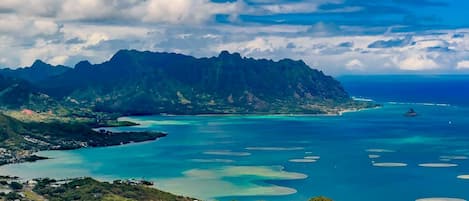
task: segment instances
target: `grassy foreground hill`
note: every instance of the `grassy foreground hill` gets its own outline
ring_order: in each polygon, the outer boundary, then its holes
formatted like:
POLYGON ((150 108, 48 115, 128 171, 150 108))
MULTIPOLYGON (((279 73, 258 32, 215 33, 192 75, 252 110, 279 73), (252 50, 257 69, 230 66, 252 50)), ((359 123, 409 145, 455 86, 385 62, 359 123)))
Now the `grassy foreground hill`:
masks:
MULTIPOLYGON (((196 201, 199 199, 176 195, 159 190, 150 186, 148 186, 153 184, 145 181, 131 180, 121 181, 123 180, 117 180, 111 183, 98 181, 91 178, 80 178, 61 180, 56 180, 47 178, 31 180, 23 183, 16 180, 18 178, 6 177, 0 177, 0 187, 3 189, 8 189, 9 193, 0 193, 0 200, 43 201, 47 200, 52 201, 62 201, 66 200, 75 201, 196 201)), ((322 196, 312 198, 308 201, 333 201, 331 199, 322 196)))
POLYGON ((118 181, 111 183, 98 181, 91 178, 81 178, 61 180, 47 179, 49 178, 30 180, 26 182, 22 182, 13 177, 6 177, 0 176, 0 188, 3 190, 0 193, 0 200, 6 200, 11 201, 15 200, 26 201, 82 201, 195 201, 198 199, 171 194, 151 187, 140 181, 133 180, 131 181, 118 181))
POLYGON ((175 195, 139 184, 132 184, 116 182, 112 183, 100 182, 90 178, 83 178, 81 179, 75 179, 57 187, 50 184, 56 183, 52 180, 39 180, 38 184, 34 187, 33 191, 43 196, 51 201, 76 200, 91 201, 193 201, 197 199, 175 195))

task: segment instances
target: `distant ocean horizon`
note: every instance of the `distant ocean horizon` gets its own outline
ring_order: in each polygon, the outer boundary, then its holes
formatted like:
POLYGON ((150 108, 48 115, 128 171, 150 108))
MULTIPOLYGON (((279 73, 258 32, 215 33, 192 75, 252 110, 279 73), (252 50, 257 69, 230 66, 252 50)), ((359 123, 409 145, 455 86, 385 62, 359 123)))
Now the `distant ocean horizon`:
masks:
POLYGON ((350 75, 338 76, 337 79, 341 82, 348 93, 354 97, 371 98, 375 101, 380 102, 420 103, 429 103, 448 104, 464 106, 469 106, 469 74, 445 74, 441 75, 350 75))
POLYGON ((32 163, 13 164, 0 167, 0 174, 18 175, 23 178, 48 177, 61 178, 89 176, 108 181, 130 178, 143 178, 154 181, 157 188, 178 194, 187 195, 206 200, 237 201, 265 200, 272 201, 307 201, 310 197, 322 195, 341 201, 458 201, 469 200, 469 114, 469 76, 407 76, 343 76, 338 78, 352 97, 364 99, 371 99, 384 105, 378 109, 347 113, 341 116, 273 116, 267 115, 241 116, 149 116, 125 117, 121 119, 139 122, 139 126, 115 128, 108 129, 119 131, 134 131, 151 130, 168 132, 168 136, 153 142, 132 144, 121 146, 63 151, 47 151, 39 154, 53 158, 32 163), (404 113, 411 107, 418 113, 417 117, 405 117, 404 113))

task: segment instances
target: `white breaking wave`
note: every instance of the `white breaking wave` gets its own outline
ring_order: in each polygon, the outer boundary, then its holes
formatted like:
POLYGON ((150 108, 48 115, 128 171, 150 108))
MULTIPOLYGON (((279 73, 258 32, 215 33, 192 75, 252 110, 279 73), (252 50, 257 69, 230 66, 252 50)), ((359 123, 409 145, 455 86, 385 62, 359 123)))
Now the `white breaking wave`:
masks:
POLYGON ((358 101, 375 102, 373 101, 375 100, 368 98, 360 97, 356 97, 352 96, 352 99, 358 101))
POLYGON ((435 106, 448 107, 452 105, 445 103, 434 103, 418 102, 398 102, 390 101, 385 103, 388 103, 386 104, 401 105, 418 105, 431 106, 435 106))
POLYGON ((305 148, 303 147, 248 147, 244 148, 247 150, 251 150, 268 151, 287 151, 302 150, 305 148))
POLYGON ((466 201, 466 200, 458 198, 446 198, 443 197, 439 198, 426 198, 418 199, 415 201, 466 201))
POLYGON ((288 161, 296 163, 313 163, 317 161, 318 160, 310 159, 291 159, 288 161))
POLYGON ((245 152, 234 152, 230 150, 216 150, 214 151, 207 151, 203 152, 203 154, 210 155, 217 155, 234 156, 247 156, 251 155, 251 153, 245 152))
POLYGON ((373 166, 380 167, 405 167, 408 165, 405 163, 400 163, 390 162, 386 162, 384 163, 372 163, 373 166))
POLYGON ((424 164, 419 164, 419 166, 424 167, 439 168, 454 167, 458 166, 457 164, 447 163, 422 163, 424 164))
POLYGON ((368 152, 383 153, 390 153, 395 152, 394 150, 384 149, 368 149, 364 151, 368 152))
POLYGON ((469 180, 469 175, 461 175, 457 176, 458 180, 459 179, 469 180))

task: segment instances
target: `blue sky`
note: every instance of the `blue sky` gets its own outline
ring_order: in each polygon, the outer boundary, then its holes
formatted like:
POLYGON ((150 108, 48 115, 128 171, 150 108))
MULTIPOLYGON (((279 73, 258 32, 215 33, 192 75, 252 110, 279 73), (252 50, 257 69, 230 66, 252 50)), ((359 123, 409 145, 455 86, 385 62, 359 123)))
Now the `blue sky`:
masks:
POLYGON ((469 73, 469 11, 469 1, 463 0, 277 0, 103 0, 1 0, 0 5, 0 67, 29 66, 37 58, 53 64, 63 64, 72 66, 79 61, 86 59, 94 63, 99 63, 108 59, 119 49, 131 49, 176 52, 202 57, 217 55, 222 50, 238 52, 247 57, 279 59, 286 57, 303 60, 311 66, 335 75, 345 74, 416 73, 469 73))

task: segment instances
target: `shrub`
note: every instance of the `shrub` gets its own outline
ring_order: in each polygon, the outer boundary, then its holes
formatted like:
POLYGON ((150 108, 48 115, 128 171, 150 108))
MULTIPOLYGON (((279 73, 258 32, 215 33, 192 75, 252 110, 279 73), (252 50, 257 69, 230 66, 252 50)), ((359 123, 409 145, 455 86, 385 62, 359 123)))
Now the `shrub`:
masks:
POLYGON ((12 182, 11 181, 10 186, 13 190, 19 190, 23 188, 23 185, 17 182, 12 182))
POLYGON ((309 201, 334 201, 332 199, 322 196, 318 196, 320 197, 315 197, 310 199, 309 201))

